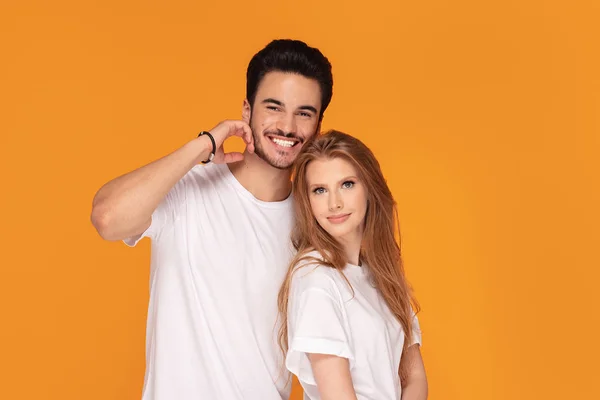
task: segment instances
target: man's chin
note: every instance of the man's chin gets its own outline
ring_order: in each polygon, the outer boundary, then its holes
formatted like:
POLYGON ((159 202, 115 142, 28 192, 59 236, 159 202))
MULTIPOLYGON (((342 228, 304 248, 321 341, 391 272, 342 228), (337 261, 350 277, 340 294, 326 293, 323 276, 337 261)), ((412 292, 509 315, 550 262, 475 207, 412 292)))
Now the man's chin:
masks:
POLYGON ((293 164, 293 162, 289 162, 283 163, 279 162, 275 162, 271 160, 265 160, 269 165, 280 170, 288 170, 292 168, 293 164))
POLYGON ((293 167, 293 159, 286 158, 284 159, 276 157, 271 156, 265 153, 262 149, 256 148, 255 151, 255 155, 269 165, 274 168, 282 170, 287 170, 293 167))
POLYGON ((261 157, 266 163, 275 168, 282 170, 287 170, 293 167, 293 161, 284 160, 280 160, 268 157, 261 157))

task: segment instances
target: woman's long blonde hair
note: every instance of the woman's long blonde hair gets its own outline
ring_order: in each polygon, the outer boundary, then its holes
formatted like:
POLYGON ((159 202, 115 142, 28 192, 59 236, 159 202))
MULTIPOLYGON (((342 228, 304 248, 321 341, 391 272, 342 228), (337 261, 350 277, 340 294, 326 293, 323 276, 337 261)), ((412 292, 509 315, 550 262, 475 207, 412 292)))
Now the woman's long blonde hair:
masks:
POLYGON ((341 274, 348 261, 343 246, 327 233, 317 222, 311 211, 306 173, 307 167, 313 160, 322 159, 342 158, 352 164, 356 170, 361 183, 367 188, 367 208, 359 261, 367 265, 372 280, 393 314, 397 319, 405 332, 404 350, 408 346, 413 335, 412 322, 413 312, 419 312, 419 306, 405 277, 401 256, 399 227, 396 205, 377 160, 369 148, 356 138, 341 132, 332 130, 307 143, 296 161, 293 179, 293 192, 296 222, 292 235, 292 241, 297 253, 291 263, 278 296, 278 306, 280 323, 278 338, 280 348, 286 355, 288 348, 287 314, 291 277, 301 261, 315 262, 315 258, 307 257, 308 253, 314 250, 318 251, 324 259, 319 264, 337 269, 341 274))

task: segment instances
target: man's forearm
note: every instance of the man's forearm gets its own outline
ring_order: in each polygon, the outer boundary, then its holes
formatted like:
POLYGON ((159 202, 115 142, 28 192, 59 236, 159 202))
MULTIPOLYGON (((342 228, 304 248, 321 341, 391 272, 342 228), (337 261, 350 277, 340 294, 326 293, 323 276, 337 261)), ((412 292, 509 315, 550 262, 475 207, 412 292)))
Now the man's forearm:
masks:
POLYGON ((212 148, 210 140, 205 136, 191 141, 172 153, 147 165, 114 179, 103 186, 97 193, 93 201, 91 218, 93 224, 101 236, 107 240, 120 240, 140 234, 150 225, 152 214, 169 191, 188 171, 201 161, 207 158, 212 148))

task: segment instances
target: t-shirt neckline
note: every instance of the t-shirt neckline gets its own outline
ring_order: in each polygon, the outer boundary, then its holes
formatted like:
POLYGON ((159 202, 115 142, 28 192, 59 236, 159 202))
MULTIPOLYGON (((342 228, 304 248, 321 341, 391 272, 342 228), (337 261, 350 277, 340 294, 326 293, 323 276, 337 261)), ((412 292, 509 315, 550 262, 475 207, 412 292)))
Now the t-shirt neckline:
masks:
POLYGON ((272 201, 272 202, 260 200, 258 199, 240 183, 230 170, 228 164, 216 164, 221 170, 230 184, 240 193, 245 197, 262 207, 279 209, 286 208, 290 206, 292 201, 292 193, 286 199, 279 201, 272 201))

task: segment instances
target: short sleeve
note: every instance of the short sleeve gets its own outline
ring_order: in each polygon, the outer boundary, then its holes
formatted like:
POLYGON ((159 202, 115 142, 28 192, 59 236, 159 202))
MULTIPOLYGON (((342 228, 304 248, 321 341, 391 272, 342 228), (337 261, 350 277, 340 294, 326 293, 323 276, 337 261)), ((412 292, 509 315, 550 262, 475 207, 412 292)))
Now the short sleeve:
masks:
POLYGON ((413 313, 412 326, 412 337, 409 346, 416 344, 422 345, 422 334, 419 321, 417 316, 413 313))
POLYGON ((156 240, 162 231, 169 225, 173 224, 177 218, 181 207, 185 200, 185 181, 182 179, 171 189, 159 204, 152 214, 150 226, 140 235, 124 239, 123 242, 130 247, 136 246, 139 241, 145 237, 148 237, 152 240, 156 240))
POLYGON ((289 347, 286 359, 286 368, 295 375, 303 382, 312 385, 316 385, 308 355, 308 353, 328 354, 349 359, 351 369, 354 361, 350 332, 346 313, 342 305, 341 298, 331 277, 318 271, 319 269, 328 267, 318 267, 309 278, 302 278, 292 281, 288 311, 288 339, 289 347))

